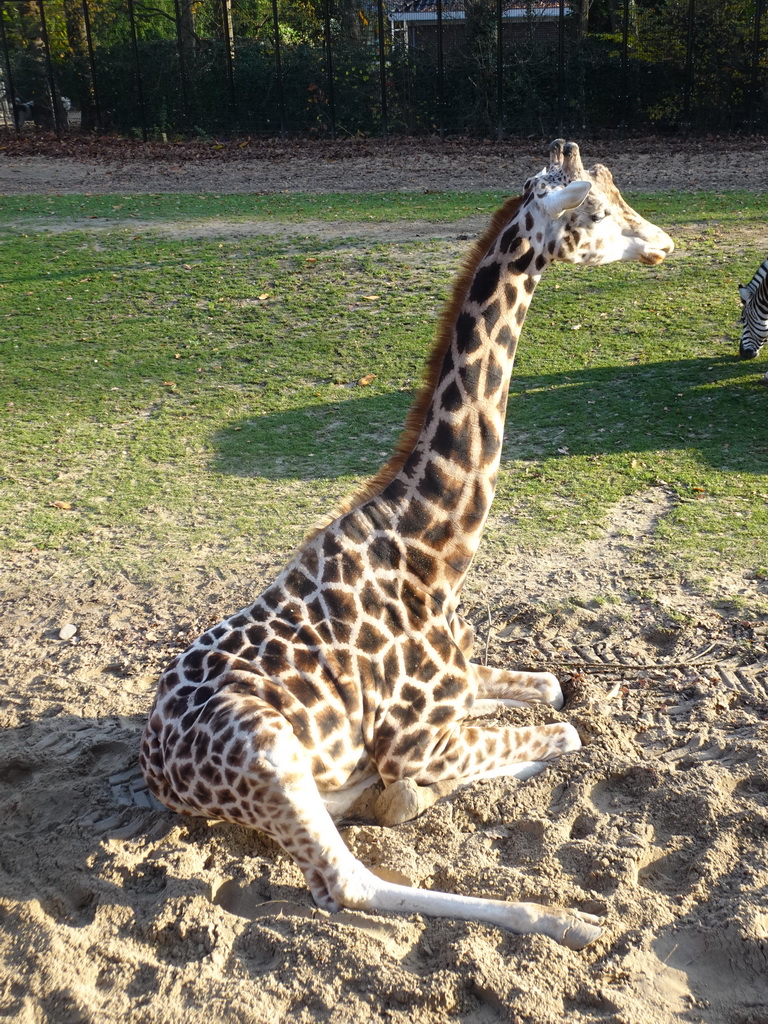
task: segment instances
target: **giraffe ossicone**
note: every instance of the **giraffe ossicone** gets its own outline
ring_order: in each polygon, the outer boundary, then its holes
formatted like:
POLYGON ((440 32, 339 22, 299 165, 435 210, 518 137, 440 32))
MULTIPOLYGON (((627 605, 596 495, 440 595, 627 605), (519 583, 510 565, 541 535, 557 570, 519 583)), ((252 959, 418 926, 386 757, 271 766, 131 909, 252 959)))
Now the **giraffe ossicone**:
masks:
POLYGON ((170 809, 256 827, 276 840, 301 868, 317 905, 333 912, 341 906, 484 921, 518 933, 537 932, 579 949, 601 934, 598 918, 578 911, 407 888, 375 877, 346 847, 333 821, 372 783, 390 787, 381 806, 385 821, 420 812, 446 790, 474 780, 505 775, 524 777, 581 745, 577 731, 567 722, 524 728, 478 724, 478 717, 497 707, 543 702, 559 709, 564 701, 557 679, 549 673, 521 673, 485 667, 471 660, 472 630, 458 612, 460 592, 481 537, 496 486, 510 376, 524 315, 542 273, 555 259, 588 266, 628 259, 656 265, 674 248, 670 237, 626 205, 605 166, 584 170, 577 145, 558 140, 550 147, 549 164, 496 213, 469 257, 441 321, 421 393, 414 404, 396 452, 377 475, 347 501, 330 522, 310 535, 281 574, 252 604, 207 631, 171 663, 161 677, 142 741, 141 763, 150 791, 170 809))

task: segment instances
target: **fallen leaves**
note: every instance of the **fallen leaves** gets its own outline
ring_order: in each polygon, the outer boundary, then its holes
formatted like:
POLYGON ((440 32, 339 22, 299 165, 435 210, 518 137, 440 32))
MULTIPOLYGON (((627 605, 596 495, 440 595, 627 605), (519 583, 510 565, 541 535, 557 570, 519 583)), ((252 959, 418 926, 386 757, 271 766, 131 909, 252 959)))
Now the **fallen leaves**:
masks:
POLYGON ((367 374, 360 378, 357 382, 358 386, 364 387, 370 385, 376 378, 376 374, 367 374))
POLYGON ((56 508, 60 510, 71 510, 74 508, 70 502, 59 500, 54 501, 50 502, 50 506, 56 508))

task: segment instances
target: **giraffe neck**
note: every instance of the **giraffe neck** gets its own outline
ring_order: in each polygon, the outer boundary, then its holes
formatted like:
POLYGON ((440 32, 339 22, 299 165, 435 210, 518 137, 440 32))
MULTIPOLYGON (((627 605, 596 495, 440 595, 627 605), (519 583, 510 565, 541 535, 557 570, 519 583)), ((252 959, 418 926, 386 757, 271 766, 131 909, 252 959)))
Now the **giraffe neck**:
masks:
POLYGON ((408 566, 424 585, 448 600, 457 596, 478 546, 494 495, 501 453, 508 389, 520 330, 541 272, 550 260, 542 232, 533 232, 533 218, 516 199, 511 220, 507 203, 501 225, 493 223, 478 245, 479 259, 473 261, 458 284, 433 356, 434 381, 417 437, 398 471, 380 495, 396 509, 395 529, 407 549, 408 566))

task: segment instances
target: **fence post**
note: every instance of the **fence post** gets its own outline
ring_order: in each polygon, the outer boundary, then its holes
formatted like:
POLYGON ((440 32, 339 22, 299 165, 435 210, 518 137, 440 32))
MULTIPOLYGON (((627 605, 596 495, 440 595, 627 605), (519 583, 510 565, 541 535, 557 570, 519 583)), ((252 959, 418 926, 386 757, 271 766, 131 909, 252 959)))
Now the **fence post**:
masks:
POLYGON ((326 51, 327 69, 327 85, 331 134, 332 139, 336 139, 335 99, 334 94, 333 73, 332 50, 330 17, 329 0, 324 0, 323 10, 324 16, 324 34, 326 51))
POLYGON ((564 134, 565 78, 565 0, 559 0, 558 25, 558 134, 561 138, 564 134))
POLYGON ((0 37, 2 44, 6 71, 7 91, 9 105, 15 131, 18 136, 21 133, 15 113, 14 102, 16 97, 11 68, 5 25, 4 15, 2 2, 0 2, 0 37))
POLYGON ((183 108, 185 121, 189 124, 190 117, 188 100, 185 49, 185 42, 183 38, 182 11, 181 13, 180 0, 174 0, 174 10, 176 26, 177 48, 179 63, 179 73, 183 108))
POLYGON ((381 99, 382 121, 382 135, 385 140, 388 138, 388 112, 387 108, 386 69, 385 39, 384 32, 384 21, 383 0, 377 0, 378 32, 379 44, 380 83, 381 99))
POLYGON ((50 52, 49 40, 45 15, 45 0, 39 0, 40 20, 45 56, 49 92, 56 135, 60 136, 61 127, 60 123, 55 82, 50 52))
POLYGON ((224 36, 227 74, 232 109, 236 119, 237 115, 237 104, 234 74, 234 45, 231 12, 231 0, 221 0, 222 12, 222 27, 224 36))
POLYGON ((496 6, 497 26, 497 50, 496 59, 497 95, 497 141, 501 142, 504 132, 503 106, 503 0, 497 0, 496 6))
POLYGON ((438 113, 439 131, 440 139, 443 140, 445 135, 444 100, 444 66, 443 43, 443 13, 442 0, 437 0, 437 33, 438 81, 438 113))
POLYGON ((686 55, 684 95, 684 129, 687 133, 691 127, 690 118, 691 98, 693 83, 693 54, 694 32, 695 0, 689 0, 687 26, 686 55))
POLYGON ((750 131, 755 131, 755 115, 757 102, 760 49, 760 38, 761 22, 763 14, 763 0, 756 0, 755 11, 755 18, 752 53, 748 114, 748 126, 750 131))
POLYGON ((280 116, 280 132, 281 138, 285 138, 286 134, 285 117, 285 104, 284 87, 282 71, 280 38, 278 14, 277 0, 272 0, 272 8, 275 54, 275 67, 277 79, 278 91, 278 97, 280 116))
POLYGON ((628 124, 628 111, 629 107, 628 86, 628 42, 629 20, 629 0, 623 0, 623 15, 621 61, 621 122, 619 129, 621 133, 627 132, 628 124))
POLYGON ((141 71, 135 21, 135 14, 133 0, 127 0, 132 47, 135 67, 141 126, 143 141, 147 142, 148 134, 141 71))
POLYGON ((102 130, 103 126, 101 116, 101 110, 99 98, 95 60, 89 9, 87 0, 82 0, 86 41, 91 72, 91 82, 93 90, 93 97, 95 112, 96 126, 98 130, 102 130))

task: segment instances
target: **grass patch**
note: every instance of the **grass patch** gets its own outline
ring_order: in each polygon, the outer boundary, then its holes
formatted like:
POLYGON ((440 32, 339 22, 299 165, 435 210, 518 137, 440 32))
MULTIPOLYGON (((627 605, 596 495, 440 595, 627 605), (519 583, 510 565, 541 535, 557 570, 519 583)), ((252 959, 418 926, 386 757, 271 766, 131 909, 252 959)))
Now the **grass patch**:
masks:
MULTIPOLYGON (((344 493, 375 470, 391 449, 410 402, 442 303, 469 242, 440 239, 387 243, 365 238, 295 244, 289 237, 167 237, 131 228, 130 218, 180 223, 186 218, 306 220, 448 221, 496 207, 500 194, 417 194, 325 196, 83 196, 7 197, 0 200, 6 230, 0 237, 0 471, 0 544, 7 549, 58 549, 104 570, 116 565, 136 575, 173 564, 191 549, 222 545, 223 559, 286 551, 344 493), (79 218, 76 228, 56 235, 28 229, 32 215, 39 221, 79 218), (116 222, 95 232, 81 221, 106 216, 116 222)), ((496 503, 496 544, 546 545, 553 536, 594 536, 616 500, 663 481, 680 500, 657 534, 659 559, 692 575, 716 574, 721 564, 768 576, 765 400, 760 364, 737 362, 737 282, 749 278, 765 254, 754 233, 764 224, 764 200, 750 193, 632 196, 641 212, 670 228, 679 245, 674 257, 655 269, 626 264, 589 270, 555 266, 541 283, 525 326, 510 401, 506 451, 496 503)))
MULTIPOLYGON (((279 221, 298 223, 308 220, 325 222, 350 221, 385 222, 419 220, 431 223, 444 223, 494 211, 510 193, 492 190, 479 192, 394 192, 315 194, 301 193, 279 194, 184 194, 28 195, 0 196, 0 218, 6 230, 25 230, 31 221, 42 226, 64 220, 90 219, 119 224, 133 220, 142 221, 175 222, 188 220, 279 221)), ((626 198, 648 217, 663 220, 666 225, 684 225, 713 222, 723 225, 764 224, 764 200, 753 192, 736 191, 719 193, 681 193, 671 192, 628 194, 626 198)))
POLYGON ((334 222, 340 220, 382 222, 416 219, 434 223, 454 220, 495 209, 504 197, 502 193, 381 192, 375 193, 232 195, 202 194, 120 195, 0 196, 0 215, 9 227, 17 219, 22 226, 29 219, 48 221, 83 218, 106 220, 117 223, 132 219, 164 221, 224 219, 232 221, 271 220, 298 223, 308 220, 334 222))

